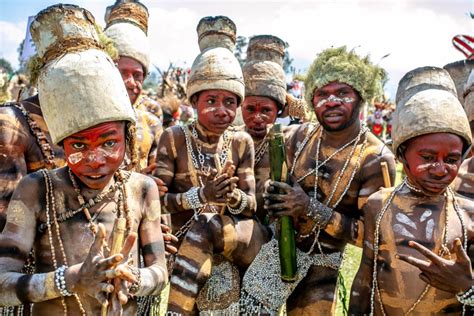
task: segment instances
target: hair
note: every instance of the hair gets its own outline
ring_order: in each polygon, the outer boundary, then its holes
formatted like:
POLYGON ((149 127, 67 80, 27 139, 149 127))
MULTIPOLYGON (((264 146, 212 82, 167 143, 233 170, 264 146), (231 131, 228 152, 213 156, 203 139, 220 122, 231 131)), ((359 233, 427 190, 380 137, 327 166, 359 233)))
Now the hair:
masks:
POLYGON ((127 122, 125 131, 126 135, 126 140, 128 147, 128 152, 130 160, 130 169, 132 170, 138 167, 139 165, 139 155, 138 150, 137 131, 135 123, 129 122, 127 122))

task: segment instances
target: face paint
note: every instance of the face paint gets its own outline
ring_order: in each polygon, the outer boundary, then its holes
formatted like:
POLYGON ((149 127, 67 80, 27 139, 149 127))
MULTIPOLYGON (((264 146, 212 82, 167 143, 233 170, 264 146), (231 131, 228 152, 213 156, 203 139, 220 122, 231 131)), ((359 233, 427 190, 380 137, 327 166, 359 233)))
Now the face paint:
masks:
POLYGON ((225 90, 206 90, 199 93, 197 101, 193 106, 197 111, 199 124, 206 130, 215 134, 221 134, 228 128, 235 118, 238 102, 237 96, 233 93, 225 90))
POLYGON ((254 138, 260 139, 264 137, 267 133, 268 127, 274 123, 277 117, 278 111, 278 107, 277 102, 272 99, 268 97, 258 96, 249 96, 245 98, 242 107, 242 116, 246 126, 248 133, 254 138))
POLYGON ((448 133, 435 133, 416 137, 407 141, 406 148, 402 158, 405 172, 410 182, 417 187, 423 190, 425 193, 434 195, 441 194, 446 188, 456 177, 462 161, 462 155, 463 143, 460 137, 456 135, 448 133))
POLYGON ((125 153, 126 144, 124 122, 110 122, 98 125, 70 136, 63 141, 64 148, 68 165, 81 182, 88 187, 94 189, 102 189, 108 183, 115 172, 122 164, 125 153))
POLYGON ((137 60, 127 57, 123 56, 118 60, 117 66, 121 74, 129 96, 131 103, 134 104, 138 96, 141 92, 144 78, 143 66, 137 60))
POLYGON ((353 124, 358 119, 360 95, 352 87, 344 83, 336 82, 332 82, 314 91, 313 99, 312 101, 316 115, 319 121, 327 131, 339 131, 344 129, 353 124))
POLYGON ((321 99, 317 104, 316 107, 320 107, 328 102, 346 103, 350 103, 355 101, 355 99, 350 97, 346 97, 342 98, 337 97, 331 94, 328 98, 321 99))
POLYGON ((74 165, 78 163, 83 159, 83 156, 82 152, 75 152, 77 153, 73 153, 67 157, 67 159, 68 163, 74 165))

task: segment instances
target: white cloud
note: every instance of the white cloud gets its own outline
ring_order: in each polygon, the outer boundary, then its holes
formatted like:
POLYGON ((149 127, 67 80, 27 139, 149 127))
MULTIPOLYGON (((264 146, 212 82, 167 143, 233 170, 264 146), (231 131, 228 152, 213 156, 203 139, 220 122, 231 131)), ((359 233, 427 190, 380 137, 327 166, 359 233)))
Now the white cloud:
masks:
POLYGON ((26 31, 26 22, 13 23, 2 21, 0 21, 0 57, 4 58, 10 62, 14 67, 18 67, 18 56, 17 49, 22 40, 24 39, 26 31))
MULTIPOLYGON (((290 44, 289 50, 297 68, 306 68, 319 52, 328 47, 346 45, 350 48, 357 47, 357 52, 361 54, 370 53, 373 61, 378 62, 389 72, 390 78, 388 88, 393 96, 398 81, 404 73, 416 67, 428 65, 441 66, 453 61, 463 59, 463 55, 454 49, 450 40, 457 34, 472 34, 473 22, 466 14, 471 8, 469 0, 453 0, 446 3, 439 1, 410 0, 358 1, 312 1, 290 0, 285 1, 257 0, 234 1, 230 0, 213 1, 169 0, 158 1, 142 0, 150 10, 149 35, 152 47, 151 61, 162 69, 172 62, 182 65, 185 61, 189 67, 199 51, 197 42, 196 27, 200 18, 209 15, 227 15, 237 24, 238 35, 250 36, 261 34, 272 34, 280 37, 290 44), (380 61, 381 57, 389 53, 390 56, 380 61)), ((25 21, 13 24, 0 21, 0 55, 16 63, 16 49, 24 36, 26 20, 25 16, 25 21)), ((103 24, 105 6, 112 4, 115 0, 71 0, 71 2, 87 7, 95 16, 98 23, 103 24)))

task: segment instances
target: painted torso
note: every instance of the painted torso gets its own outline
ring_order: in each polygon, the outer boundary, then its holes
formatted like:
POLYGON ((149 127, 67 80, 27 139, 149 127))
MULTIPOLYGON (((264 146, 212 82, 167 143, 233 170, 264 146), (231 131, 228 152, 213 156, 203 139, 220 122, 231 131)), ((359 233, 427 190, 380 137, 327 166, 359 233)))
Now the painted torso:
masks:
MULTIPOLYGON (((173 126, 165 130, 161 137, 158 149, 157 160, 157 167, 155 175, 161 179, 167 184, 169 193, 174 194, 186 192, 193 186, 202 186, 201 181, 205 184, 206 178, 201 171, 195 169, 186 145, 185 136, 180 126, 173 126)), ((231 159, 236 167, 235 175, 239 177, 239 182, 238 187, 248 194, 255 194, 255 183, 253 169, 253 143, 249 135, 244 132, 235 132, 229 131, 229 134, 232 139, 230 142, 227 159, 231 159)), ((179 230, 194 214, 194 210, 185 210, 174 201, 168 199, 168 203, 164 207, 164 212, 171 212, 172 226, 173 232, 179 230)), ((201 146, 201 150, 205 158, 205 165, 220 171, 220 167, 216 166, 216 161, 223 152, 223 137, 221 137, 219 143, 209 144, 199 140, 198 141, 201 146)), ((192 142, 194 156, 198 157, 194 139, 192 142)), ((215 206, 212 210, 220 211, 224 206, 215 206)))
MULTIPOLYGON (((36 138, 32 132, 25 117, 20 110, 10 104, 9 106, 0 106, 0 213, 0 232, 3 226, 3 220, 1 214, 5 212, 12 194, 17 185, 23 176, 41 169, 53 167, 45 163, 45 158, 40 148, 36 138)), ((39 102, 36 98, 32 98, 22 102, 23 107, 30 113, 30 117, 39 127, 47 139, 54 152, 55 159, 54 160, 55 167, 61 167, 65 165, 65 159, 63 150, 60 146, 53 145, 46 125, 42 116, 41 110, 38 106, 39 102)))
MULTIPOLYGON (((411 191, 406 186, 397 193, 382 219, 379 230, 380 234, 378 265, 378 282, 386 315, 403 315, 412 307, 426 287, 426 283, 419 279, 420 269, 394 257, 399 253, 409 255, 419 259, 426 260, 417 251, 408 246, 408 241, 413 240, 423 245, 438 254, 443 241, 446 222, 446 209, 448 213, 448 226, 446 239, 449 250, 453 252, 452 246, 455 238, 460 238, 464 242, 461 222, 454 208, 452 200, 448 200, 444 195, 428 197, 411 191)), ((462 309, 454 294, 431 288, 415 308, 415 313, 448 315, 458 315, 462 309)), ((374 215, 370 221, 370 227, 366 227, 366 235, 374 236, 375 218, 376 214, 380 211, 393 189, 382 189, 371 197, 366 206, 366 214, 374 215)), ((468 229, 468 244, 472 243, 472 229, 469 228, 474 209, 470 201, 460 196, 455 197, 468 229)), ((380 315, 380 304, 376 297, 375 311, 380 315)), ((364 246, 373 249, 371 242, 366 240, 364 246)), ((451 259, 455 259, 455 254, 451 253, 451 259)))
POLYGON ((135 109, 137 116, 137 138, 139 149, 139 166, 140 170, 145 168, 156 160, 156 150, 159 138, 162 132, 162 126, 161 122, 157 117, 145 110, 141 109, 135 109))
MULTIPOLYGON (((367 131, 366 136, 362 136, 356 147, 349 164, 344 173, 330 203, 331 208, 339 199, 346 189, 353 173, 354 174, 352 182, 335 210, 341 213, 354 218, 361 218, 363 214, 361 208, 369 195, 375 192, 384 185, 380 165, 380 161, 388 161, 392 179, 394 179, 394 159, 387 147, 371 133, 367 131), (360 160, 360 167, 354 170, 358 160, 360 160), (363 144, 366 137, 365 147, 363 144), (364 150, 360 152, 363 146, 364 150)), ((318 200, 326 202, 331 193, 347 159, 351 152, 353 146, 349 146, 337 154, 323 166, 320 169, 318 183, 318 200)), ((321 126, 309 140, 300 155, 294 167, 294 175, 298 180, 315 167, 317 143, 321 133, 321 126)), ((306 123, 293 130, 287 140, 287 159, 290 171, 293 167, 294 157, 299 145, 317 125, 306 123)), ((341 251, 346 243, 333 238, 321 231, 320 240, 328 252, 341 251)), ((314 171, 299 183, 305 191, 313 198, 315 177, 314 171)), ((320 149, 319 161, 323 161, 338 149, 322 145, 320 149)), ((303 227, 303 231, 310 230, 312 222, 300 222, 301 227, 309 226, 307 230, 303 227)))

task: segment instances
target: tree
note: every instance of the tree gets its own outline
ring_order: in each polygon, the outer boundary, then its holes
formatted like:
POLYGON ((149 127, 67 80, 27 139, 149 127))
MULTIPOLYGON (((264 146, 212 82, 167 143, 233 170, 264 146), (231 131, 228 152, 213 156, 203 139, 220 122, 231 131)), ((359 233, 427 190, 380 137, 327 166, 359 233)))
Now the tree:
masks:
POLYGON ((11 75, 13 72, 13 68, 9 62, 5 59, 4 58, 0 58, 0 68, 4 69, 5 72, 9 75, 11 75))
POLYGON ((290 57, 289 52, 287 47, 285 50, 285 53, 283 61, 283 68, 286 74, 294 73, 295 70, 294 67, 292 67, 293 58, 290 57))
POLYGON ((242 36, 238 36, 236 42, 234 53, 235 56, 239 62, 241 66, 243 66, 245 62, 246 56, 243 55, 245 55, 245 51, 248 44, 248 41, 246 37, 242 36))

